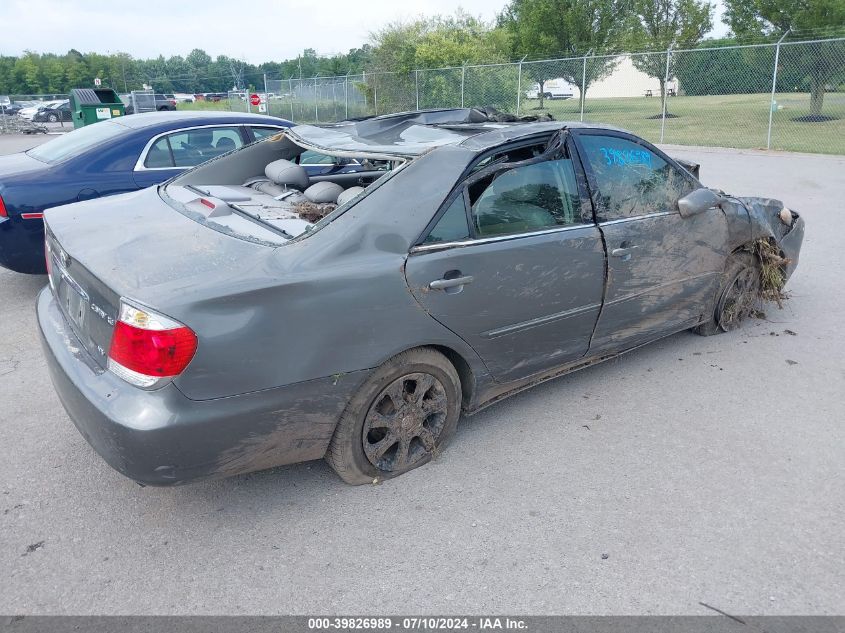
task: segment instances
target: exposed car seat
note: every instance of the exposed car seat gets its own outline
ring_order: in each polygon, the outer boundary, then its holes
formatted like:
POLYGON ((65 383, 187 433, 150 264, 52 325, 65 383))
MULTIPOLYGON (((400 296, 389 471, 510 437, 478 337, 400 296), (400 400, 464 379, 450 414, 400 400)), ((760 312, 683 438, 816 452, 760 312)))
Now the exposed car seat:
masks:
POLYGON ((343 187, 338 184, 326 181, 321 181, 310 186, 303 192, 305 197, 312 203, 323 204, 329 203, 333 204, 337 202, 339 196, 344 192, 343 187))
POLYGON ((365 191, 365 188, 360 186, 353 186, 343 191, 337 198, 337 204, 342 205, 349 201, 353 199, 365 191))
POLYGON ((290 186, 300 190, 306 189, 310 183, 307 171, 303 167, 285 159, 281 159, 270 163, 265 168, 265 174, 269 180, 278 185, 286 186, 290 186))
POLYGON ((274 197, 282 195, 292 189, 302 191, 306 189, 310 183, 307 172, 303 167, 285 159, 279 159, 268 164, 265 168, 265 179, 249 179, 244 185, 274 197))

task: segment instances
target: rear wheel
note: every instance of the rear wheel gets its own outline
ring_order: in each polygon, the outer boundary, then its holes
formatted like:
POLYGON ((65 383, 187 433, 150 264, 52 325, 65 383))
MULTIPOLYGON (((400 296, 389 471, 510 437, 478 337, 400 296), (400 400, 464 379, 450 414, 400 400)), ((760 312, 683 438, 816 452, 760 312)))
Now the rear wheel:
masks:
POLYGON ((50 122, 58 122, 58 116, 54 114, 50 114, 49 116, 48 114, 47 120, 50 122))
POLYGON ((325 459, 344 481, 351 484, 361 484, 394 477, 425 464, 442 449, 455 430, 460 413, 461 384, 456 370, 443 355, 433 349, 419 348, 396 355, 376 370, 353 397, 342 415, 331 441, 325 459))
POLYGON ((707 336, 736 329, 740 326, 741 322, 753 313, 761 295, 761 273, 759 263, 751 253, 745 252, 739 252, 733 254, 729 257, 713 316, 710 320, 698 326, 693 330, 698 334, 707 336))

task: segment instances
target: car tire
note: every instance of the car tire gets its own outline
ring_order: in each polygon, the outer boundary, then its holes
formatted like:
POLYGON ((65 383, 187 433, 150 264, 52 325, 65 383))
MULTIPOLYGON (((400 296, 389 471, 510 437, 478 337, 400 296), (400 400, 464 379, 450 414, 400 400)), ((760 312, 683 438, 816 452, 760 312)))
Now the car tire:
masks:
POLYGON ((759 263, 752 253, 745 251, 740 251, 729 256, 722 278, 713 314, 710 319, 693 329, 695 333, 704 336, 709 336, 738 328, 745 317, 749 316, 760 297, 761 285, 761 272, 759 263))
POLYGON ((49 116, 48 114, 47 121, 50 122, 54 122, 52 123, 58 122, 59 119, 58 118, 55 114, 50 114, 49 116))
POLYGON ((431 348, 416 348, 398 354, 376 369, 351 399, 341 416, 325 456, 326 461, 345 482, 355 485, 375 482, 395 477, 427 463, 443 449, 456 429, 461 407, 461 384, 457 371, 445 356, 431 348))

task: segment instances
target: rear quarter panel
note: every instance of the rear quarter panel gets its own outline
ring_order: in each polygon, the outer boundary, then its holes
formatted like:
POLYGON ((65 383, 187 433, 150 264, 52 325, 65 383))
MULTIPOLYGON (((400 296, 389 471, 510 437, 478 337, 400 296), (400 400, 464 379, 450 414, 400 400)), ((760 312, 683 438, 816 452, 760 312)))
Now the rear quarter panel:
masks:
POLYGON ((418 345, 442 345, 459 353, 478 377, 487 371, 473 350, 460 338, 430 317, 415 301, 406 284, 403 268, 411 245, 421 233, 463 169, 470 153, 464 151, 442 152, 444 148, 414 162, 375 189, 332 222, 305 239, 280 247, 239 276, 221 283, 197 288, 189 295, 161 297, 172 308, 170 314, 195 328, 201 341, 195 359, 175 383, 190 398, 203 399, 268 388, 376 367, 397 353, 418 345))

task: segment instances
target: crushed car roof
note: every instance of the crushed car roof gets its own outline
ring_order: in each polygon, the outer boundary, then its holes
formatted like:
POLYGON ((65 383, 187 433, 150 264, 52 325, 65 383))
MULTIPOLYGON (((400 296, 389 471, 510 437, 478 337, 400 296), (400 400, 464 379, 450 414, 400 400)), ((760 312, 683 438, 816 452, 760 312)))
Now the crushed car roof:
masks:
POLYGON ((461 145, 473 151, 479 151, 496 146, 506 141, 565 128, 584 127, 615 129, 608 126, 588 124, 577 122, 520 120, 501 122, 483 110, 472 108, 461 108, 407 112, 317 126, 311 125, 294 126, 289 132, 293 138, 313 147, 328 150, 348 152, 363 152, 410 157, 417 156, 433 148, 444 145, 461 145))

